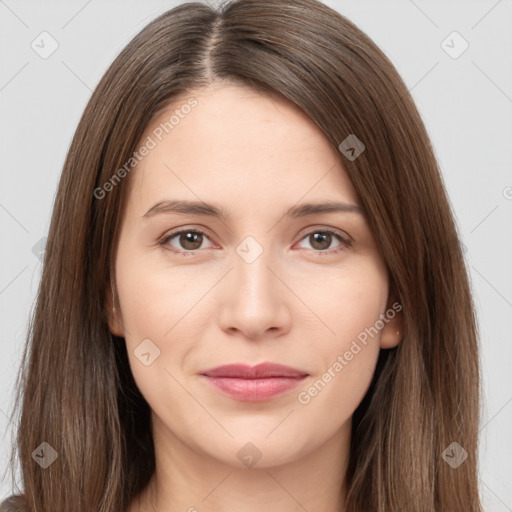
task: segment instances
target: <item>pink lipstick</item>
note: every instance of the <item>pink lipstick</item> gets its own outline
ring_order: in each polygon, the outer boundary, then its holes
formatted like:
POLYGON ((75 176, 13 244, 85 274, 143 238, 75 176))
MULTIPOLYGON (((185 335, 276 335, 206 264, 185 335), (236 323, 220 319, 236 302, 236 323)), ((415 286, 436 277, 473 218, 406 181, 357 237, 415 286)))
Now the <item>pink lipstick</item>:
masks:
POLYGON ((296 387, 309 375, 305 372, 283 365, 271 363, 263 363, 252 367, 244 364, 236 364, 226 365, 210 369, 201 373, 214 388, 236 400, 257 402, 268 400, 296 387))

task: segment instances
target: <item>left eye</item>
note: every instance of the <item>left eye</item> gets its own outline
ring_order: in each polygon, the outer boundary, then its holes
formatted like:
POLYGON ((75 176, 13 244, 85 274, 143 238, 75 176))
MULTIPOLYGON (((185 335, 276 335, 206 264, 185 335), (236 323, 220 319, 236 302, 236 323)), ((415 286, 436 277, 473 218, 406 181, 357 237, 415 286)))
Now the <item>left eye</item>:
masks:
POLYGON ((330 230, 315 230, 306 235, 302 240, 306 239, 310 240, 314 250, 319 253, 319 255, 335 253, 345 249, 346 247, 350 246, 350 241, 349 239, 334 231, 330 230), (333 237, 338 239, 340 243, 336 248, 327 250, 333 241, 333 237))
MULTIPOLYGON (((350 240, 339 233, 325 228, 324 230, 314 230, 304 236, 301 240, 309 239, 313 247, 313 251, 317 252, 319 255, 336 253, 351 245, 350 240), (333 237, 337 239, 341 243, 335 249, 329 249, 333 241, 333 237)), ((189 229, 191 230, 183 230, 170 234, 162 239, 160 243, 163 246, 170 247, 170 250, 176 253, 186 254, 192 251, 196 251, 200 249, 205 238, 209 239, 207 235, 202 231, 189 229), (168 242, 178 237, 181 248, 177 248, 168 242)))

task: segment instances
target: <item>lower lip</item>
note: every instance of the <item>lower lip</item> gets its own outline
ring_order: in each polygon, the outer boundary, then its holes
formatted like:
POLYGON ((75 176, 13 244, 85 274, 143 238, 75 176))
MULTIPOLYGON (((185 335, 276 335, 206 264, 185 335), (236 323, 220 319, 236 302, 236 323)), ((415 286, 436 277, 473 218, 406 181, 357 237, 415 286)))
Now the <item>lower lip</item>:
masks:
POLYGON ((237 400, 257 402, 268 400, 294 388, 300 384, 306 377, 282 377, 260 378, 249 379, 225 377, 214 377, 204 376, 212 386, 221 392, 237 400))

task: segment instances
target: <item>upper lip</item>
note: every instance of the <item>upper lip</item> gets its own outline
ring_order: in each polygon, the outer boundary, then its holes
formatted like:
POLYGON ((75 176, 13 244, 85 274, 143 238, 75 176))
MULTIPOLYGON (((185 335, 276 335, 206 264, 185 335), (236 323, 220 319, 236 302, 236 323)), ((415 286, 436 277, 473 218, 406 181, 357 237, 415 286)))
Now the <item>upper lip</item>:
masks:
POLYGON ((290 367, 274 363, 262 363, 255 366, 250 366, 240 363, 220 366, 203 371, 202 374, 211 377, 219 377, 242 378, 249 379, 260 378, 283 377, 303 377, 309 374, 306 372, 290 367))

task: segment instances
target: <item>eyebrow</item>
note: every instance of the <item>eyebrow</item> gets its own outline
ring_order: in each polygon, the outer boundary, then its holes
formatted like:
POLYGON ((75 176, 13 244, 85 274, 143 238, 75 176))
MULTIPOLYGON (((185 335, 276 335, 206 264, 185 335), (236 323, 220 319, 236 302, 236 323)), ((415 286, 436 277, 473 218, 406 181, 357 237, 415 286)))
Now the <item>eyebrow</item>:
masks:
MULTIPOLYGON (((200 201, 166 200, 158 203, 151 207, 143 216, 143 218, 150 218, 158 214, 168 213, 176 213, 207 216, 222 219, 227 219, 230 217, 229 212, 212 204, 207 203, 200 201)), ((322 202, 306 203, 290 207, 284 215, 292 218, 300 218, 318 214, 343 212, 363 214, 362 210, 359 206, 343 202, 327 200, 322 202)))

